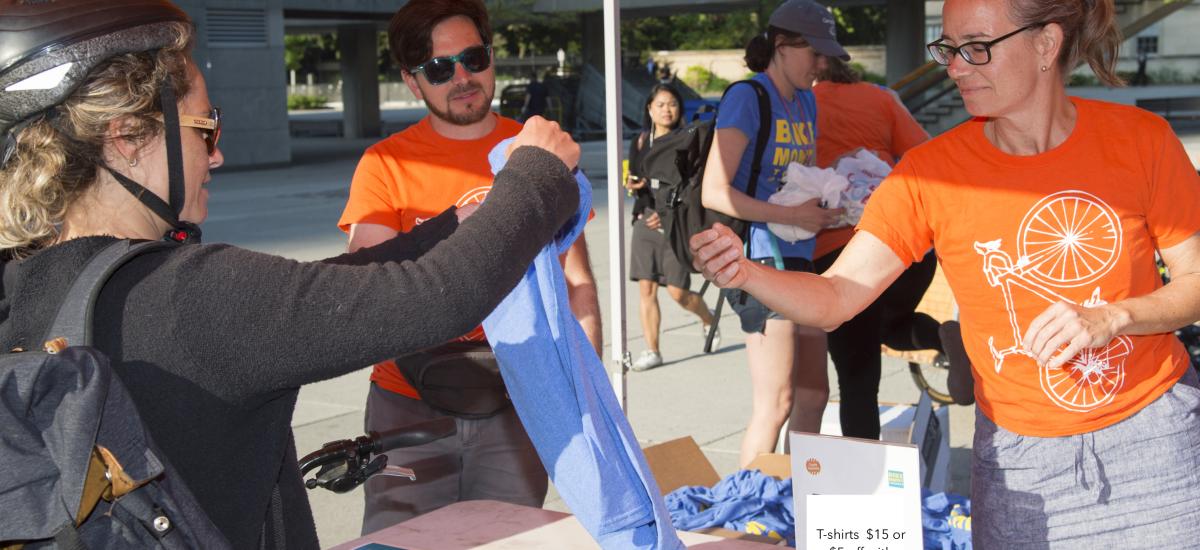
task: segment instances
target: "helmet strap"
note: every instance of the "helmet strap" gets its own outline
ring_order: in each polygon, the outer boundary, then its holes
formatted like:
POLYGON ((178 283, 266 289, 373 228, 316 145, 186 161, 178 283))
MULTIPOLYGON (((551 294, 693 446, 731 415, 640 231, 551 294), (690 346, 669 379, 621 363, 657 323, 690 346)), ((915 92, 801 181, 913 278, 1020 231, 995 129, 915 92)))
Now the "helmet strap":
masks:
POLYGON ((168 77, 160 84, 160 94, 164 119, 166 148, 168 164, 168 201, 164 201, 145 187, 113 169, 106 164, 100 165, 106 170, 128 191, 139 201, 172 227, 164 235, 163 240, 185 243, 199 243, 201 239, 201 230, 198 225, 178 219, 185 202, 185 191, 180 126, 175 94, 168 77))
POLYGON ((0 157, 0 168, 6 167, 10 159, 17 149, 16 132, 11 131, 5 134, 2 159, 0 157))
POLYGON ((14 125, 5 135, 3 146, 3 154, 0 160, 0 169, 7 166, 18 146, 17 141, 17 136, 27 127, 32 124, 36 117, 32 117, 14 125))
POLYGON ((200 242, 200 228, 192 223, 178 220, 177 216, 168 203, 142 185, 136 182, 105 164, 100 165, 111 174, 115 180, 139 201, 156 215, 173 227, 164 234, 164 240, 168 240, 183 243, 187 242, 196 243, 200 242))
POLYGON ((160 86, 160 92, 166 137, 166 148, 168 159, 169 194, 168 203, 174 211, 173 225, 178 225, 178 217, 181 213, 185 203, 185 188, 183 168, 181 135, 176 97, 169 77, 165 77, 160 86))

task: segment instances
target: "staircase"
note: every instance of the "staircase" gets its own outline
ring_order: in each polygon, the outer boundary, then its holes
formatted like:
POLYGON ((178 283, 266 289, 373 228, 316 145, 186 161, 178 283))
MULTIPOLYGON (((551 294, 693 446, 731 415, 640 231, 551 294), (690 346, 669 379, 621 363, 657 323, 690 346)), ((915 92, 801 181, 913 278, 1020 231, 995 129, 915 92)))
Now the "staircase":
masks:
MULTIPOLYGON (((969 119, 969 115, 964 108, 962 99, 953 83, 947 76, 945 68, 931 61, 911 72, 892 86, 913 115, 931 135, 937 135, 969 119)), ((1193 0, 1115 0, 1118 22, 1123 37, 1132 37, 1173 13, 1189 5, 1193 0)))

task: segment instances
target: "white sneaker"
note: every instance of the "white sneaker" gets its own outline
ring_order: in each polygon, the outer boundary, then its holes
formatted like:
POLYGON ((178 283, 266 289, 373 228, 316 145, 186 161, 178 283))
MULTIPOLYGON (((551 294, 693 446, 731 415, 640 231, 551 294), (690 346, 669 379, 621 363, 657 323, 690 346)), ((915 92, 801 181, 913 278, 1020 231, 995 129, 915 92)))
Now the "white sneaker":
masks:
MULTIPOLYGON (((714 334, 710 352, 714 352, 720 348, 721 338, 721 333, 718 325, 714 334)), ((702 331, 702 348, 703 346, 703 342, 706 342, 708 334, 712 325, 705 324, 701 323, 702 331)), ((714 315, 714 321, 716 320, 714 312, 710 309, 710 315, 714 315)))
POLYGON ((632 365, 630 370, 637 371, 645 371, 662 365, 663 363, 662 358, 660 353, 652 350, 644 350, 638 358, 632 365))

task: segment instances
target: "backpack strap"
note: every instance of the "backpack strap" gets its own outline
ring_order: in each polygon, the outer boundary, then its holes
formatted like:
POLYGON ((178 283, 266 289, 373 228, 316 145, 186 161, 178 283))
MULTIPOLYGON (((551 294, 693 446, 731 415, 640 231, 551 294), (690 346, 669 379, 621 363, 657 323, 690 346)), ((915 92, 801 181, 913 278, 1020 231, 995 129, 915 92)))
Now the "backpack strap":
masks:
MULTIPOLYGON (((740 84, 748 84, 754 91, 758 101, 759 123, 756 135, 754 152, 752 158, 751 169, 745 195, 756 199, 757 184, 761 174, 762 160, 771 136, 771 113, 770 98, 764 84, 751 79, 745 79, 729 85, 723 93, 721 100, 736 86, 740 84)), ((744 232, 740 237, 747 242, 751 223, 746 223, 744 232)))
POLYGON ((90 345, 92 336, 92 322, 95 303, 102 288, 113 273, 122 265, 132 258, 149 251, 175 245, 165 241, 149 241, 134 243, 128 240, 120 240, 107 246, 89 260, 82 270, 76 277, 61 304, 54 320, 44 339, 46 341, 58 338, 65 338, 68 346, 90 345))
MULTIPOLYGON (((751 85, 755 92, 758 100, 759 114, 759 126, 756 138, 754 154, 752 158, 751 170, 746 193, 750 198, 755 198, 759 178, 761 174, 762 159, 771 135, 771 112, 770 99, 766 88, 758 81, 749 79, 741 81, 751 85)), ((749 224, 747 224, 747 232, 749 229, 749 224)))

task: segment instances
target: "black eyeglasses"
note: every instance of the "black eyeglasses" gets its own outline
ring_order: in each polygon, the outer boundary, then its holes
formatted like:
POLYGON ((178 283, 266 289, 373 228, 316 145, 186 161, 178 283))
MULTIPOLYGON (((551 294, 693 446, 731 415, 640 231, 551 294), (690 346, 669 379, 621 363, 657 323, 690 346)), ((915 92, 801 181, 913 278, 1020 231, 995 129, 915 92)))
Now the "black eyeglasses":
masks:
POLYGON ((200 129, 202 133, 207 149, 209 156, 212 156, 216 150, 218 141, 221 133, 221 112, 219 107, 213 107, 208 118, 195 115, 180 114, 180 126, 200 129))
POLYGON ((491 45, 486 45, 468 47, 458 54, 453 56, 435 57, 413 68, 410 72, 415 73, 420 72, 424 74, 428 82, 433 85, 440 85, 450 80, 455 72, 455 63, 461 63, 466 70, 472 73, 478 73, 488 69, 491 64, 491 45))
POLYGON ((927 45, 927 49, 934 61, 941 65, 948 66, 955 55, 959 55, 971 65, 985 65, 991 61, 990 48, 1004 40, 1029 29, 1039 27, 1044 24, 1035 24, 1023 27, 990 41, 973 41, 964 43, 956 47, 941 42, 946 38, 941 38, 927 45))

